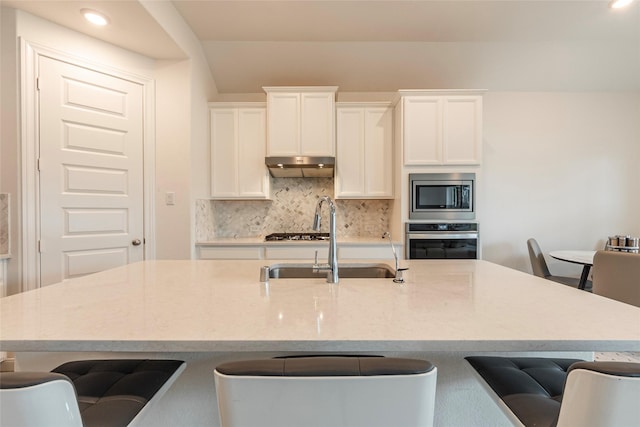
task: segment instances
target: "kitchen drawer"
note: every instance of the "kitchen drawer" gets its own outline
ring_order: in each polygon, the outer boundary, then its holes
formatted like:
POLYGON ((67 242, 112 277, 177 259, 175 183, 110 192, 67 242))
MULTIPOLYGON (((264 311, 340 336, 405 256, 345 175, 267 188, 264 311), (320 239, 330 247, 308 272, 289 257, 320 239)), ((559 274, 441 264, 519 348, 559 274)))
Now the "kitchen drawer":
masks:
POLYGON ((199 259, 253 259, 255 260, 264 258, 264 247, 232 246, 204 246, 199 248, 199 259))
MULTIPOLYGON (((339 259, 394 259, 393 253, 389 244, 384 245, 352 246, 343 246, 338 248, 338 255, 339 259)), ((396 245, 396 250, 400 255, 402 249, 396 245)))
POLYGON ((326 263, 328 255, 328 245, 319 246, 310 246, 308 245, 276 247, 268 246, 265 249, 265 255, 266 259, 304 259, 313 262, 315 255, 315 251, 318 251, 318 260, 322 263, 326 263))

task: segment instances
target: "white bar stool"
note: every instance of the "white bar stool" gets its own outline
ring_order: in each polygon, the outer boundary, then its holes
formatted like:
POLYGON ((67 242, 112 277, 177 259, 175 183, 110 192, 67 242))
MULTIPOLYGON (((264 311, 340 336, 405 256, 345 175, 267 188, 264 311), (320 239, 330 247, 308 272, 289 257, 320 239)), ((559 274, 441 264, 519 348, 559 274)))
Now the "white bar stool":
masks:
POLYGON ((368 427, 408 426, 429 427, 433 426, 437 369, 429 362, 424 360, 370 356, 310 356, 242 361, 226 363, 218 366, 214 372, 220 418, 222 427, 281 427, 285 426, 368 427))

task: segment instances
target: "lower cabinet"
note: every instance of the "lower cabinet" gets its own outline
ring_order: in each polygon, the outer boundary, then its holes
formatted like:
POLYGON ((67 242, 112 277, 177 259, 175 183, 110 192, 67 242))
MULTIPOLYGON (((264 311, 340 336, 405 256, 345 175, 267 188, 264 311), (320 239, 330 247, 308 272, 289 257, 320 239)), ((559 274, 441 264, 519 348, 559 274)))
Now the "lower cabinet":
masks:
MULTIPOLYGON (((339 247, 338 251, 339 259, 347 260, 370 259, 379 259, 383 260, 386 259, 393 260, 394 258, 393 253, 389 244, 382 245, 373 245, 351 246, 347 246, 339 247)), ((400 250, 396 245, 396 251, 400 250)))
POLYGON ((250 259, 255 260, 264 259, 264 248, 260 246, 236 246, 230 245, 228 246, 200 246, 198 249, 198 255, 199 259, 227 259, 231 260, 250 259))
MULTIPOLYGON (((318 245, 263 245, 202 245, 198 246, 198 258, 203 259, 236 260, 249 259, 258 260, 262 259, 269 260, 303 260, 307 262, 313 262, 317 250, 319 263, 326 263, 328 255, 328 242, 318 245)), ((393 260, 393 254, 389 245, 386 241, 384 244, 338 244, 338 260, 353 262, 357 260, 375 259, 386 260, 393 260)), ((403 253, 401 247, 395 246, 399 254, 403 253)))
POLYGON ((328 255, 328 245, 316 246, 309 246, 305 245, 304 247, 289 246, 285 247, 275 247, 269 246, 265 248, 265 259, 273 260, 276 259, 294 259, 305 260, 311 262, 315 261, 315 255, 317 250, 319 264, 320 263, 326 263, 328 255))

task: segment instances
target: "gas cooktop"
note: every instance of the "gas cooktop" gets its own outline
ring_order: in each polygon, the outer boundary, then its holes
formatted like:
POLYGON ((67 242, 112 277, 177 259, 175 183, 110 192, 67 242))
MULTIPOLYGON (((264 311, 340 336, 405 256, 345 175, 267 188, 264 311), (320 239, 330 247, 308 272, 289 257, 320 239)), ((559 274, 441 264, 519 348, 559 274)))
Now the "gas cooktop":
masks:
POLYGON ((273 233, 265 236, 265 241, 306 241, 329 240, 329 233, 273 233))

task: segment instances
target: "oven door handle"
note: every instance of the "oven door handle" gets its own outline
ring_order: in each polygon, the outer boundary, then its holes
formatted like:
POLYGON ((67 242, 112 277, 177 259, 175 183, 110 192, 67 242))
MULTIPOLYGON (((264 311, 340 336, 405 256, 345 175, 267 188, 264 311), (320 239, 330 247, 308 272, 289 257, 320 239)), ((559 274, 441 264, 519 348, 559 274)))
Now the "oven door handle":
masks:
POLYGON ((407 240, 426 239, 432 239, 436 240, 445 239, 478 239, 478 233, 474 232, 469 233, 458 233, 454 234, 450 233, 407 233, 407 240))

